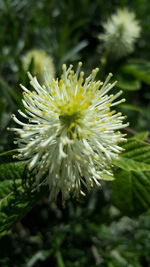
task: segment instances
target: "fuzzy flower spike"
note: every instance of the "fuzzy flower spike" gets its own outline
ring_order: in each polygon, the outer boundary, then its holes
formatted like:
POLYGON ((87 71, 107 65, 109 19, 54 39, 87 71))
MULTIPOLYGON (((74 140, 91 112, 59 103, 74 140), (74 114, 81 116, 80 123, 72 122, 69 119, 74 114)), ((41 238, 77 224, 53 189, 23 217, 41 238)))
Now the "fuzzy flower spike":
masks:
POLYGON ((76 197, 88 190, 95 185, 100 185, 100 181, 107 175, 111 175, 109 169, 112 159, 116 157, 123 149, 117 144, 125 140, 124 136, 119 130, 129 125, 121 123, 125 117, 110 108, 124 102, 124 100, 115 100, 120 96, 121 92, 119 92, 115 95, 106 95, 115 86, 116 82, 110 84, 109 81, 112 75, 110 72, 104 83, 94 80, 99 68, 94 69, 88 77, 84 80, 84 72, 80 71, 82 64, 80 61, 76 72, 72 70, 73 66, 71 64, 67 70, 65 63, 62 67, 63 73, 60 80, 54 78, 47 87, 41 87, 36 78, 28 74, 34 90, 30 91, 22 85, 21 86, 24 91, 23 96, 23 102, 25 109, 25 113, 19 110, 20 115, 26 119, 27 123, 22 122, 13 115, 13 120, 22 127, 11 129, 19 135, 17 141, 19 148, 18 158, 23 159, 27 159, 29 170, 34 170, 37 185, 44 177, 45 183, 49 185, 50 195, 50 200, 56 200, 58 193, 61 192, 63 202, 69 198, 71 193, 76 197))
POLYGON ((111 16, 108 19, 104 24, 103 22, 104 33, 103 33, 99 35, 99 39, 103 41, 103 46, 108 54, 112 56, 114 60, 115 59, 121 58, 125 56, 134 51, 134 46, 137 39, 139 38, 141 30, 141 27, 133 12, 131 12, 126 9, 118 9, 116 13, 111 16))
POLYGON ((33 59, 33 68, 32 72, 37 78, 40 83, 45 84, 49 84, 51 79, 54 78, 55 74, 55 66, 54 66, 52 57, 45 52, 44 50, 38 49, 32 49, 27 52, 22 59, 23 66, 25 71, 28 71, 30 65, 33 59))

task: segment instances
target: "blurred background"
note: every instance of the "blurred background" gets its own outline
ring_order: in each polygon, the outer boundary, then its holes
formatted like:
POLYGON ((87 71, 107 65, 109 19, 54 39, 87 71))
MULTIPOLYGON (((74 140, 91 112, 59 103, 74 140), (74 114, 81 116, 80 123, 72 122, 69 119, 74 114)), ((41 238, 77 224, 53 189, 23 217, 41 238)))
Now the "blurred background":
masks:
MULTIPOLYGON (((11 118, 11 114, 22 108, 22 91, 19 84, 30 87, 27 74, 28 70, 36 76, 42 84, 46 83, 43 74, 46 68, 48 79, 60 76, 62 63, 77 65, 78 61, 83 61, 83 70, 88 75, 93 68, 99 67, 100 71, 97 78, 104 80, 109 72, 113 72, 113 79, 118 81, 115 91, 122 89, 126 102, 120 105, 119 110, 127 115, 131 127, 125 131, 134 136, 137 132, 149 132, 150 128, 150 18, 150 0, 112 0, 108 1, 100 0, 35 0, 0 0, 0 152, 16 148, 13 142, 14 135, 6 129, 15 125, 11 118)), ((89 267, 99 266, 118 267, 127 266, 133 267, 150 266, 150 214, 141 212, 128 214, 128 207, 123 212, 111 204, 111 183, 104 183, 103 190, 96 189, 89 195, 78 202, 70 200, 64 209, 61 205, 50 204, 47 197, 43 198, 28 215, 15 225, 12 231, 0 239, 0 266, 28 266, 89 267)))

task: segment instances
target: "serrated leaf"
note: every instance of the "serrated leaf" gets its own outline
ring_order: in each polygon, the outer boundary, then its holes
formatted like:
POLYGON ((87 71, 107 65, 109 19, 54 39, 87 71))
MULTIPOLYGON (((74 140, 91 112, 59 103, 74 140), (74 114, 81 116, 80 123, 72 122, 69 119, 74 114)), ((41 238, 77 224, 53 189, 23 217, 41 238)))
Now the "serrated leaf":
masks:
MULTIPOLYGON (((14 184, 14 181, 12 180, 3 180, 5 181, 0 181, 0 202, 1 202, 3 198, 7 197, 12 191, 12 188, 14 184)), ((15 184, 17 187, 21 185, 21 180, 17 180, 16 179, 15 184)))
POLYGON ((124 157, 119 157, 119 159, 114 159, 113 162, 114 165, 124 170, 129 171, 141 172, 142 171, 150 171, 150 164, 147 164, 143 162, 137 161, 124 157))
POLYGON ((143 212, 144 212, 150 208, 150 172, 142 173, 132 172, 128 172, 121 170, 123 171, 119 171, 115 174, 115 178, 116 178, 113 182, 112 186, 113 190, 112 201, 113 199, 113 204, 117 206, 124 214, 129 215, 137 215, 143 212))
POLYGON ((146 163, 150 163, 150 144, 141 140, 138 140, 135 135, 135 137, 129 138, 127 143, 123 145, 124 151, 122 154, 123 157, 130 158, 134 160, 146 163))
POLYGON ((143 131, 145 132, 141 132, 137 134, 136 134, 134 138, 138 139, 143 141, 147 139, 149 135, 149 131, 143 131))
POLYGON ((32 179, 31 174, 27 173, 26 163, 25 161, 15 162, 10 162, 4 163, 2 162, 9 161, 12 155, 12 151, 8 152, 0 155, 1 164, 0 165, 0 236, 6 234, 8 230, 10 230, 12 226, 24 216, 29 211, 30 211, 42 195, 46 193, 46 187, 42 186, 36 190, 32 185, 32 179), (31 180, 31 185, 30 183, 31 180))
POLYGON ((114 163, 119 167, 119 168, 114 175, 116 179, 112 182, 112 195, 113 203, 124 213, 128 215, 136 215, 142 213, 150 208, 150 171, 145 171, 150 169, 150 144, 146 143, 135 137, 129 139, 129 141, 122 146, 126 149, 125 150, 119 160, 114 163))
POLYGON ((6 196, 1 199, 0 200, 0 236, 4 235, 5 234, 10 230, 12 226, 28 213, 34 206, 41 197, 45 194, 46 194, 46 189, 43 187, 37 191, 38 190, 34 191, 26 190, 22 186, 18 186, 14 191, 14 186, 15 185, 11 184, 9 193, 7 192, 6 196))
POLYGON ((0 181, 7 180, 7 179, 10 180, 15 181, 13 180, 21 179, 24 174, 26 165, 26 162, 25 161, 22 161, 18 162, 11 162, 0 164, 0 181))

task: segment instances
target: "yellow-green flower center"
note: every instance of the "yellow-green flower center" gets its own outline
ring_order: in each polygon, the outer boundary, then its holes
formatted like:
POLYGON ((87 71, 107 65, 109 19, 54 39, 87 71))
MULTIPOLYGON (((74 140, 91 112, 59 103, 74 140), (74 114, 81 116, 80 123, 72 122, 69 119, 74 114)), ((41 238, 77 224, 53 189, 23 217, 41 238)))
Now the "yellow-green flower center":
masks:
POLYGON ((65 115, 60 115, 59 118, 61 122, 62 120, 62 123, 66 124, 66 126, 74 125, 74 124, 78 122, 81 117, 81 114, 78 112, 75 113, 70 115, 64 114, 65 115))

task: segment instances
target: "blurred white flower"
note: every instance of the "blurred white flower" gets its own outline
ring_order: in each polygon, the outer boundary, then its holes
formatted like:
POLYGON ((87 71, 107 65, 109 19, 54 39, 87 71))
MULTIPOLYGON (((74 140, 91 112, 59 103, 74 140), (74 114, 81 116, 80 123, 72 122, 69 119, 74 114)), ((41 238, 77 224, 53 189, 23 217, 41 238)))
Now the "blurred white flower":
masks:
POLYGON ((107 21, 107 22, 103 23, 104 33, 99 35, 99 39, 103 41, 103 45, 108 54, 112 55, 114 59, 117 59, 122 57, 125 56, 133 51, 135 42, 140 35, 141 29, 141 28, 138 21, 136 20, 135 15, 134 13, 129 11, 125 9, 118 9, 116 13, 111 16, 107 21))
POLYGON ((32 72, 38 79, 41 84, 49 84, 51 79, 54 78, 55 72, 55 68, 54 66, 52 57, 45 52, 44 50, 38 49, 35 49, 28 51, 24 56, 22 61, 24 69, 27 71, 29 70, 29 67, 33 59, 33 68, 32 72))
POLYGON ((62 66, 63 72, 60 80, 54 78, 49 85, 41 87, 36 78, 29 75, 34 91, 30 91, 22 85, 21 86, 24 91, 23 98, 23 102, 25 109, 25 113, 18 111, 27 121, 27 123, 22 122, 13 115, 13 120, 21 126, 21 128, 12 128, 19 136, 17 140, 19 147, 19 152, 18 157, 21 159, 27 159, 29 170, 34 169, 37 185, 44 178, 49 187, 51 200, 56 200, 58 193, 61 192, 63 201, 69 198, 71 192, 76 198, 81 194, 95 185, 100 185, 100 180, 104 178, 104 175, 111 175, 109 170, 112 163, 112 158, 116 158, 123 149, 117 144, 125 140, 124 135, 119 130, 129 125, 121 123, 125 117, 110 108, 124 102, 124 100, 115 100, 120 96, 121 91, 114 95, 106 95, 115 86, 116 82, 108 83, 113 74, 109 74, 104 83, 94 80, 99 69, 95 68, 88 77, 84 80, 84 72, 80 72, 81 61, 75 73, 72 68, 71 64, 67 70, 66 65, 62 66))

